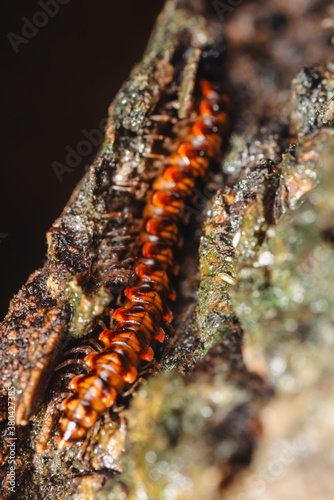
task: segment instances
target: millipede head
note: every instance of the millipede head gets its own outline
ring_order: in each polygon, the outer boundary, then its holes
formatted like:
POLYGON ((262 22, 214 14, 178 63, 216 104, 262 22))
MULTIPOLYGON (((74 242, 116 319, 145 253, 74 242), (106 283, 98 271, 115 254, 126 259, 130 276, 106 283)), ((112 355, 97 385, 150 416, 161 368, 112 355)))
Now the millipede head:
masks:
POLYGON ((63 450, 65 447, 70 446, 82 440, 86 436, 87 429, 81 426, 76 422, 66 417, 62 417, 60 421, 60 432, 57 446, 59 450, 63 450))

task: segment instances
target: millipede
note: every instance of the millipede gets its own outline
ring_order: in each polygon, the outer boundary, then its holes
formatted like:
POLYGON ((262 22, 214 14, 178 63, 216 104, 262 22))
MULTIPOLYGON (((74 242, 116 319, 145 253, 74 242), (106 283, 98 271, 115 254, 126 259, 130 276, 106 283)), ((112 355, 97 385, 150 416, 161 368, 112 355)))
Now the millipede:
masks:
POLYGON ((122 393, 126 385, 134 383, 138 376, 138 369, 143 361, 151 362, 154 357, 153 345, 155 340, 163 344, 166 336, 166 325, 172 321, 172 314, 168 305, 168 300, 176 299, 171 283, 172 274, 177 274, 177 267, 175 262, 173 248, 181 243, 179 224, 186 221, 186 210, 185 201, 192 198, 195 185, 199 179, 204 180, 207 173, 210 159, 219 159, 223 136, 228 132, 230 120, 228 115, 229 97, 220 91, 207 80, 201 79, 199 83, 199 98, 196 116, 181 137, 172 142, 169 155, 165 160, 147 196, 140 231, 140 253, 135 270, 135 280, 133 285, 127 287, 124 292, 125 298, 124 304, 113 312, 115 327, 103 330, 99 338, 104 347, 99 351, 88 354, 84 359, 88 373, 79 375, 72 379, 68 387, 73 393, 64 400, 61 408, 63 412, 60 422, 59 449, 83 440, 88 430, 104 412, 114 404, 118 395, 122 393))

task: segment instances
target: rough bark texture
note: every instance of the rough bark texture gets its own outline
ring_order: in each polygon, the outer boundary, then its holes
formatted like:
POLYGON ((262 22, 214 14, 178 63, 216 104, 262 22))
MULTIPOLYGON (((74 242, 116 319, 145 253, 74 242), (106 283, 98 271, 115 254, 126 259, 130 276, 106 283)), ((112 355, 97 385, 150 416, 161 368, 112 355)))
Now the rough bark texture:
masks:
MULTIPOLYGON (((0 330, 1 350, 0 369, 3 387, 0 466, 3 479, 2 498, 10 498, 6 388, 14 386, 16 393, 16 498, 119 499, 220 499, 329 499, 334 496, 329 471, 332 464, 333 408, 328 399, 333 389, 333 243, 334 63, 330 61, 334 10, 329 0, 244 2, 233 8, 222 2, 189 2, 168 2, 152 36, 146 53, 110 107, 106 138, 100 157, 93 163, 48 234, 48 257, 44 267, 33 274, 12 302, 0 330), (178 115, 181 120, 192 110, 195 75, 208 47, 223 45, 225 32, 228 50, 222 79, 229 84, 235 105, 235 124, 228 154, 198 198, 179 258, 181 273, 175 284, 178 297, 174 310, 175 333, 161 359, 159 374, 119 401, 119 412, 112 411, 97 422, 83 443, 61 452, 55 451, 60 407, 70 377, 81 370, 80 364, 67 363, 55 373, 56 366, 72 356, 65 352, 71 347, 81 347, 98 332, 97 317, 108 323, 108 307, 114 307, 133 275, 141 213, 147 191, 158 167, 144 156, 153 149, 147 136, 157 131, 149 115, 157 114, 166 89, 174 80, 178 98, 178 115)), ((143 379, 157 369, 143 366, 143 379)))

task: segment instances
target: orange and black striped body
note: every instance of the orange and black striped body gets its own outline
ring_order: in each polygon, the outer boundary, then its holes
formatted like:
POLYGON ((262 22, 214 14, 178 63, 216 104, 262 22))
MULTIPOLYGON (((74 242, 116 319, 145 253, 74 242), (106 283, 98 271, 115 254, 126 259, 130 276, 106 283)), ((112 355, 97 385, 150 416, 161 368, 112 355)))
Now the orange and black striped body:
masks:
POLYGON ((64 413, 60 425, 61 429, 58 445, 59 449, 83 439, 87 431, 104 411, 113 405, 118 394, 122 393, 125 384, 131 384, 136 380, 138 367, 143 360, 152 361, 154 354, 151 346, 154 339, 163 343, 165 336, 162 324, 172 319, 166 301, 173 296, 169 278, 176 268, 173 255, 173 248, 180 240, 178 224, 184 220, 185 212, 185 200, 191 197, 197 180, 204 177, 207 171, 210 159, 219 157, 221 146, 221 137, 228 131, 229 119, 226 113, 227 96, 218 94, 206 80, 202 80, 200 84, 202 93, 197 118, 182 141, 176 142, 168 161, 154 182, 143 212, 143 221, 140 236, 142 244, 140 258, 135 271, 137 278, 134 286, 128 287, 125 291, 126 300, 124 306, 115 310, 113 317, 117 323, 113 330, 106 330, 101 333, 99 338, 105 346, 103 351, 86 356, 85 361, 89 374, 76 376, 70 383, 69 389, 75 392, 64 401, 62 407, 64 413))

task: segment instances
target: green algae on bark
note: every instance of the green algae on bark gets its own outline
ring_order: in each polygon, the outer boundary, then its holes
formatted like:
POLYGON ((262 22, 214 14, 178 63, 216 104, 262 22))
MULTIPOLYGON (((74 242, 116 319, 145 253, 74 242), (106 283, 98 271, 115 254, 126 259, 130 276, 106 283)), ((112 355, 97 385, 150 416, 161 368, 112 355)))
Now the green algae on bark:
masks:
MULTIPOLYGON (((253 355, 253 359, 262 359, 263 363, 269 370, 267 376, 280 388, 284 386, 284 379, 270 370, 270 360, 282 359, 282 366, 287 364, 287 357, 295 359, 294 342, 299 351, 304 339, 306 348, 309 337, 315 341, 316 332, 330 329, 333 289, 330 277, 333 272, 333 255, 330 236, 332 230, 333 204, 332 198, 333 178, 331 171, 334 164, 334 134, 332 129, 324 129, 313 136, 312 151, 318 153, 317 162, 313 166, 304 161, 305 177, 303 184, 300 163, 294 185, 296 188, 298 179, 301 187, 300 195, 304 194, 305 199, 301 205, 292 202, 298 198, 297 191, 293 190, 294 197, 289 207, 290 213, 285 213, 277 227, 271 229, 253 265, 240 270, 238 287, 233 294, 233 302, 243 325, 249 334, 246 344, 250 348, 245 351, 250 354, 253 342, 257 347, 258 356, 253 355), (313 187, 306 196, 305 190, 310 181, 310 171, 317 175, 313 187), (269 282, 265 278, 265 270, 269 277, 269 282)), ((247 359, 250 365, 255 367, 252 357, 247 353, 247 359)), ((310 158, 309 152, 305 155, 310 158)), ((293 166, 297 169, 295 162, 293 166)))
POLYGON ((97 497, 102 500, 124 498, 131 500, 143 497, 152 500, 158 498, 163 500, 188 498, 199 500, 204 497, 213 498, 222 485, 239 467, 238 463, 249 460, 259 429, 259 423, 256 417, 258 401, 254 401, 252 406, 249 405, 249 394, 246 389, 242 390, 236 386, 227 384, 225 375, 221 372, 214 375, 203 376, 193 381, 187 380, 176 374, 166 374, 156 379, 152 379, 139 391, 130 411, 128 438, 126 444, 126 451, 121 460, 123 472, 119 479, 113 480, 97 497))
MULTIPOLYGON (((231 290, 235 290, 241 272, 247 277, 248 268, 255 269, 256 273, 260 267, 268 271, 272 263, 272 254, 266 248, 266 242, 283 216, 295 209, 302 198, 316 186, 317 173, 323 163, 323 157, 330 158, 333 153, 334 131, 328 126, 328 117, 324 118, 322 110, 333 89, 333 77, 328 76, 328 63, 322 67, 323 78, 317 80, 318 86, 312 90, 308 89, 307 97, 295 81, 294 92, 296 109, 294 114, 296 127, 300 133, 297 143, 292 145, 284 155, 280 164, 269 160, 263 162, 236 185, 222 189, 214 199, 210 209, 200 250, 202 279, 198 296, 199 300, 199 323, 202 334, 203 354, 214 345, 218 338, 228 337, 231 322, 234 316, 230 295, 231 290), (306 103, 307 99, 312 103, 317 119, 309 126, 307 135, 299 120, 305 120, 303 109, 309 109, 306 103)), ((266 287, 268 276, 262 272, 262 287, 266 287)), ((229 171, 229 156, 224 164, 225 171, 229 171)), ((235 156, 232 150, 232 163, 235 156)))
POLYGON ((91 297, 87 297, 83 292, 82 287, 78 284, 76 280, 71 280, 68 285, 68 299, 73 311, 72 317, 69 329, 69 336, 75 338, 86 336, 92 329, 95 318, 102 314, 106 306, 110 303, 112 296, 109 290, 104 287, 100 288, 97 294, 91 297))
MULTIPOLYGON (((263 427, 263 434, 250 467, 225 493, 226 499, 263 497, 292 500, 319 498, 330 500, 334 492, 330 474, 333 465, 332 446, 334 435, 332 394, 334 385, 333 325, 334 295, 333 279, 334 267, 333 225, 334 209, 333 195, 334 185, 334 138, 332 130, 321 129, 314 138, 313 151, 320 154, 315 165, 316 181, 314 188, 304 195, 303 201, 293 206, 293 211, 288 210, 276 227, 271 229, 265 244, 254 265, 239 274, 240 280, 232 295, 233 304, 247 334, 244 340, 244 358, 248 367, 264 377, 275 387, 276 397, 260 414, 263 427), (266 283, 264 277, 264 266, 260 263, 264 254, 270 278, 266 283)), ((306 185, 310 177, 306 174, 306 185)))
POLYGON ((272 255, 266 246, 266 239, 273 234, 272 227, 278 223, 283 215, 295 208, 299 199, 316 185, 316 173, 315 168, 319 167, 322 155, 328 153, 328 148, 333 147, 334 135, 333 130, 327 128, 302 139, 285 154, 282 163, 275 166, 270 162, 265 163, 253 171, 248 177, 233 187, 224 189, 215 197, 208 215, 205 231, 200 250, 202 279, 199 291, 199 326, 201 330, 204 354, 219 340, 234 334, 233 321, 235 314, 231 301, 231 292, 237 289, 240 278, 251 283, 253 278, 247 274, 250 267, 255 274, 261 274, 261 286, 265 288, 268 278, 265 272, 272 264, 272 255))

